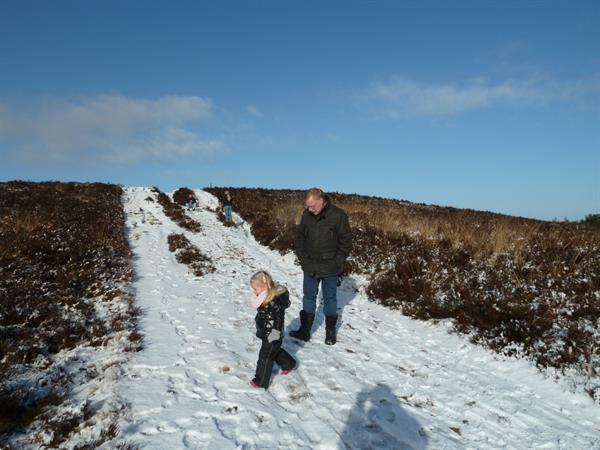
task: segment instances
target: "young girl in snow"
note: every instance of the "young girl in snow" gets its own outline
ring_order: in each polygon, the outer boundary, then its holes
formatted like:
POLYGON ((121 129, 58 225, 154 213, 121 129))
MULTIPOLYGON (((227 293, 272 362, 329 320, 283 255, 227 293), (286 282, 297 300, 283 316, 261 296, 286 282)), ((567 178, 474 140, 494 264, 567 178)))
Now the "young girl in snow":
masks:
POLYGON ((280 374, 287 374, 296 367, 296 360, 281 347, 282 343, 285 314, 285 309, 290 306, 289 295, 287 288, 274 282, 271 276, 266 271, 259 271, 251 277, 250 282, 253 293, 250 303, 258 311, 255 318, 256 328, 256 336, 262 340, 255 376, 249 383, 252 387, 268 389, 273 363, 276 362, 281 368, 280 374))

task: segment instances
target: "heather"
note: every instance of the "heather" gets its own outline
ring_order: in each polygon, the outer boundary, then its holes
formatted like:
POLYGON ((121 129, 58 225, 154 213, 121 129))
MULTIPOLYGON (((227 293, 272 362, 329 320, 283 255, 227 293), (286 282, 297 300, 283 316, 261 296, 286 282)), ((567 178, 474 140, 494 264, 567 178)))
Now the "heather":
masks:
MULTIPOLYGON (((101 368, 86 359, 83 349, 91 355, 117 341, 121 351, 135 351, 141 348, 141 336, 137 330, 137 312, 129 286, 133 276, 130 264, 131 253, 125 236, 124 221, 120 200, 122 192, 120 186, 95 183, 31 183, 18 181, 0 184, 0 433, 19 432, 37 420, 37 434, 52 433, 47 444, 57 446, 86 422, 94 419, 95 411, 85 399, 67 412, 60 410, 60 406, 78 384, 101 377, 101 368)), ((114 434, 113 425, 109 423, 102 432, 106 438, 114 434)), ((107 365, 116 363, 106 360, 107 365)))

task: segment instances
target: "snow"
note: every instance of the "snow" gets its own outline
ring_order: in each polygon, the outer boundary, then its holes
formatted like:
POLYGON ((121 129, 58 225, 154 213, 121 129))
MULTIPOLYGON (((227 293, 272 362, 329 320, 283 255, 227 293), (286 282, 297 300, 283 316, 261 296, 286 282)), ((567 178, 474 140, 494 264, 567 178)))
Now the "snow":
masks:
POLYGON ((569 393, 566 384, 546 378, 524 360, 504 357, 471 344, 466 338, 449 333, 450 322, 431 323, 416 321, 367 300, 363 287, 366 281, 358 277, 346 278, 339 291, 340 325, 336 346, 325 346, 323 312, 318 310, 311 341, 301 345, 287 335, 298 326, 298 313, 301 308, 302 273, 292 254, 283 256, 258 244, 251 235, 250 227, 234 214, 237 227, 223 227, 212 210, 219 205, 215 197, 201 190, 195 190, 201 206, 187 214, 203 226, 199 233, 186 232, 165 216, 159 203, 145 200, 156 195, 148 188, 125 188, 124 199, 128 233, 134 256, 136 301, 143 310, 141 326, 146 346, 125 364, 116 387, 117 395, 128 403, 128 414, 121 419, 118 440, 147 449, 264 449, 465 449, 525 448, 530 449, 600 449, 600 416, 598 408, 587 395, 569 393), (292 305, 287 311, 284 347, 299 361, 299 368, 286 376, 274 373, 269 391, 249 387, 247 383, 253 376, 260 342, 254 335, 254 310, 248 305, 250 275, 263 269, 290 289, 292 305), (167 242, 169 233, 184 233, 192 243, 212 259, 217 271, 197 278, 169 252, 167 242))

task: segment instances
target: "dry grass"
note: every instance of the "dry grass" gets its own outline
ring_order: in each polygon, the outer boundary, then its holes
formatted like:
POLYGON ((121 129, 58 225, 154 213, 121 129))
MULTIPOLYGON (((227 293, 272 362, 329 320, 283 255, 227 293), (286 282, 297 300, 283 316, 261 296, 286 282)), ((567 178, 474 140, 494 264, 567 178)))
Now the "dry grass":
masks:
MULTIPOLYGON (((456 332, 467 333, 472 340, 502 353, 515 354, 530 358, 542 368, 573 369, 581 373, 586 391, 600 402, 600 346, 596 345, 600 338, 600 228, 594 214, 583 224, 549 222, 476 211, 416 204, 410 202, 354 195, 331 194, 332 201, 348 213, 353 233, 353 250, 344 271, 368 275, 371 281, 366 289, 371 299, 391 308, 399 309, 405 314, 422 320, 453 318, 456 332)), ((225 188, 206 189, 219 197, 225 189, 232 193, 237 212, 250 224, 258 242, 285 253, 293 249, 295 228, 303 208, 304 191, 225 188)))
POLYGON ((380 234, 393 237, 405 233, 414 233, 426 239, 446 239, 457 245, 465 245, 476 250, 480 256, 487 256, 498 253, 519 252, 522 248, 524 242, 538 230, 542 222, 534 220, 476 211, 414 204, 402 201, 359 196, 332 195, 334 202, 348 212, 353 228, 373 228, 380 234))

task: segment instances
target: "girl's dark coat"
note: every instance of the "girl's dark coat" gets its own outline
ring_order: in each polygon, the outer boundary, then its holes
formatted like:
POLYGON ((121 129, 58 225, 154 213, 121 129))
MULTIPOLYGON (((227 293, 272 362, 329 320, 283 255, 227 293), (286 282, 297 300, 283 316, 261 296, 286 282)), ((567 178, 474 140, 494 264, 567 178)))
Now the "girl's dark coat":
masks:
POLYGON ((289 296, 289 292, 285 291, 274 298, 266 305, 258 308, 255 318, 256 328, 256 336, 265 340, 273 329, 279 330, 283 337, 283 332, 285 317, 285 311, 290 305, 289 296))
POLYGON ((294 358, 282 348, 284 322, 285 318, 285 309, 290 307, 289 294, 287 290, 274 297, 267 305, 259 307, 255 318, 256 326, 256 333, 257 337, 261 338, 261 346, 257 363, 256 373, 253 381, 257 385, 267 389, 270 381, 273 364, 275 362, 284 370, 291 370, 296 366, 296 362, 294 358), (279 338, 270 342, 268 341, 268 337, 272 330, 278 330, 280 334, 279 338))

